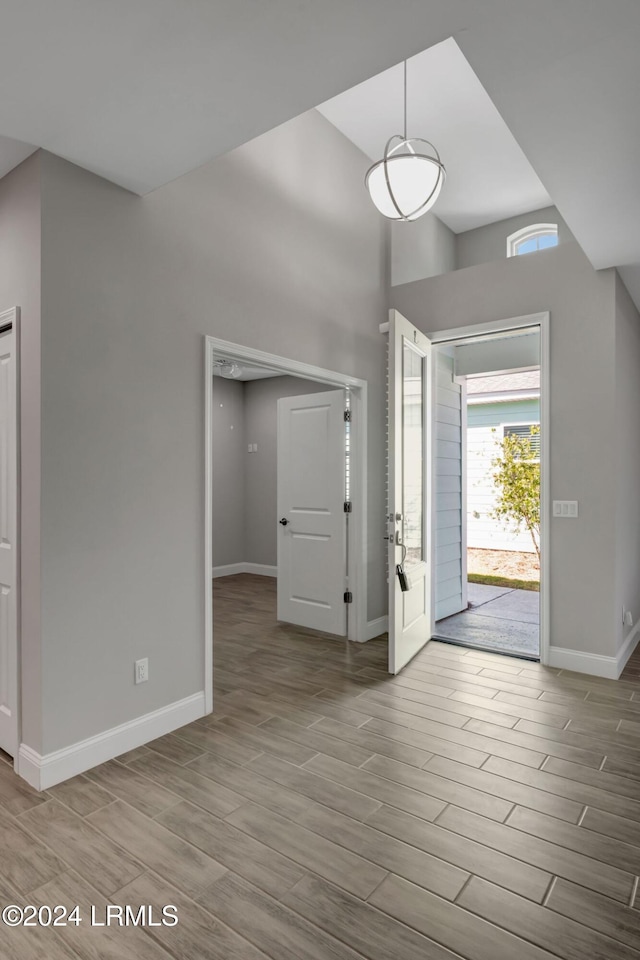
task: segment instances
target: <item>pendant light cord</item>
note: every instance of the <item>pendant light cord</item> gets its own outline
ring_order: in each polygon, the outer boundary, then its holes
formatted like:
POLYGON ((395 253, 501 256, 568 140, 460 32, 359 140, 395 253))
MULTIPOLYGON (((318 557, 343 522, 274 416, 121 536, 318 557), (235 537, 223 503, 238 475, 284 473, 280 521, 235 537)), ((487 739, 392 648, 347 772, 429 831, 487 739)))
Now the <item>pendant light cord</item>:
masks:
POLYGON ((407 140, 407 61, 405 58, 404 65, 404 139, 407 140))

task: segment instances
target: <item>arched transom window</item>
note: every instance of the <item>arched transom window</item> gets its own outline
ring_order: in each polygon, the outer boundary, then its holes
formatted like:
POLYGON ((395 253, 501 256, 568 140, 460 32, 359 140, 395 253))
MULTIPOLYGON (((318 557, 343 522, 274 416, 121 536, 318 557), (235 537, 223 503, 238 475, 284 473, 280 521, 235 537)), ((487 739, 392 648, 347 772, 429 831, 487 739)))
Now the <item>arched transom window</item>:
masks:
POLYGON ((516 256, 558 246, 558 224, 532 224, 510 235, 507 239, 507 257, 516 256))

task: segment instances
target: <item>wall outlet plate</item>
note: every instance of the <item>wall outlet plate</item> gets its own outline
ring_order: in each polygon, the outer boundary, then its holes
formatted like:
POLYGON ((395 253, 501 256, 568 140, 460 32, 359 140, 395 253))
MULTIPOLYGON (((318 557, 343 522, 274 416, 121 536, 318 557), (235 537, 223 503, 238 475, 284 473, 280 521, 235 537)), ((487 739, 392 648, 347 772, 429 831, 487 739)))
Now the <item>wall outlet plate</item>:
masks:
POLYGON ((578 518, 578 501, 569 501, 553 500, 553 517, 570 518, 578 518))
POLYGON ((149 673, 148 658, 138 660, 134 662, 134 674, 135 684, 139 684, 148 681, 149 673))

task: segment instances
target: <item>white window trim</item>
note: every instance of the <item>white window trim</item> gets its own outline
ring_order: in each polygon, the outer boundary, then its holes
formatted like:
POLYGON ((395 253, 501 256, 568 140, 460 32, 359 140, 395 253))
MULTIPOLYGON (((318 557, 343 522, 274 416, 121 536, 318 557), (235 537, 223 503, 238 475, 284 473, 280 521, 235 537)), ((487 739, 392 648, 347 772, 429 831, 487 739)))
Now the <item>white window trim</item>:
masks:
POLYGON ((515 232, 507 237, 507 257, 518 256, 517 248, 521 243, 534 238, 545 235, 553 235, 558 236, 558 223, 541 223, 529 225, 515 232))

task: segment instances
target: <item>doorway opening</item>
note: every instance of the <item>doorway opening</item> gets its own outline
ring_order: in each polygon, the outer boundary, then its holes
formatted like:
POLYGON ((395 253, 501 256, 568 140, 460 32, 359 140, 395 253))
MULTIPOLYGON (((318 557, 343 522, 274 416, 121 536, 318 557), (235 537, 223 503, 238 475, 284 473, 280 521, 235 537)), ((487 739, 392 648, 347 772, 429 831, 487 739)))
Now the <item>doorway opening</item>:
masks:
POLYGON ((434 597, 434 637, 451 643, 536 660, 540 660, 540 592, 542 511, 541 504, 543 429, 541 422, 541 342, 540 325, 439 343, 434 349, 434 519, 435 539, 433 581, 434 597))
MULTIPOLYGON (((432 333, 428 337, 395 310, 390 310, 388 323, 381 325, 381 332, 389 334, 388 373, 388 491, 387 518, 389 610, 389 673, 397 674, 433 638, 547 662, 549 629, 549 576, 546 547, 549 523, 549 406, 549 314, 543 313, 432 333), (537 649, 510 649, 506 644, 484 642, 448 629, 443 623, 459 614, 469 613, 467 475, 465 466, 468 411, 467 384, 473 378, 539 371, 539 424, 504 421, 501 442, 516 449, 515 466, 537 474, 538 514, 539 592, 532 590, 525 601, 509 592, 515 584, 480 582, 479 587, 499 587, 498 595, 480 598, 485 603, 501 600, 481 623, 510 620, 512 608, 529 603, 528 631, 537 635, 537 649), (525 440, 530 445, 523 456, 525 440)), ((497 634, 505 622, 495 624, 497 634)))
POLYGON ((364 573, 366 498, 364 445, 366 433, 366 383, 354 378, 208 337, 206 341, 206 621, 205 655, 207 711, 213 707, 213 631, 231 630, 245 634, 249 645, 263 632, 261 651, 267 653, 269 640, 288 640, 286 624, 309 635, 362 641, 366 624, 366 601, 364 573))

